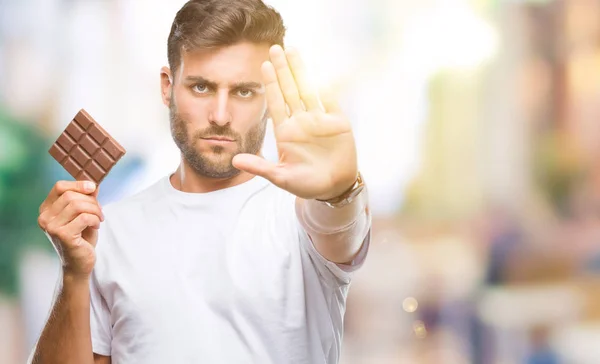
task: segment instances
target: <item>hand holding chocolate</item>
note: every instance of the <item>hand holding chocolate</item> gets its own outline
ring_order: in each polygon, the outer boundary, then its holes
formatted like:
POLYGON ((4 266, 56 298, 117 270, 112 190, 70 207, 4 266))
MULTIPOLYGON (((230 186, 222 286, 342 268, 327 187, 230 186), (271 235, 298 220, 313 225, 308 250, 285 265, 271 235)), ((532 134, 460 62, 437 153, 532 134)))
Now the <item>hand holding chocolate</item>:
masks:
POLYGON ((58 181, 40 207, 39 224, 53 244, 59 255, 65 276, 87 278, 95 265, 95 247, 98 237, 98 230, 105 217, 97 200, 98 186, 118 161, 125 153, 125 149, 98 124, 83 108, 76 115, 49 150, 50 155, 62 165, 77 181, 58 181))

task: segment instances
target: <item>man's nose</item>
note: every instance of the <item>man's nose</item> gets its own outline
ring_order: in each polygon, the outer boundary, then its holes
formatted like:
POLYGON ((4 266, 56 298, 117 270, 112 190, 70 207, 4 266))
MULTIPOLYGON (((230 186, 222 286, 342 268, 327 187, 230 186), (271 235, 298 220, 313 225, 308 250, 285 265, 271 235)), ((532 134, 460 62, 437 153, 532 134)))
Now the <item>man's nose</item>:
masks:
POLYGON ((225 125, 231 122, 231 114, 229 110, 229 94, 227 90, 219 90, 213 99, 211 110, 209 117, 210 122, 221 126, 225 125))

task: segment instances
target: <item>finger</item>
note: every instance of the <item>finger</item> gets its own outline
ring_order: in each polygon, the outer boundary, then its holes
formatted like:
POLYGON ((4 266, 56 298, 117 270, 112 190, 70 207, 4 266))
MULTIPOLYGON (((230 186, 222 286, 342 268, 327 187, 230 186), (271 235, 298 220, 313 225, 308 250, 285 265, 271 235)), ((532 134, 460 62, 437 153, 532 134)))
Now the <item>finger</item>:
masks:
POLYGON ((274 184, 281 187, 284 182, 281 174, 281 170, 277 164, 268 161, 261 157, 251 154, 243 153, 235 156, 232 161, 233 166, 238 169, 252 174, 260 176, 268 180, 274 184))
POLYGON ((288 116, 286 109, 285 101, 277 80, 276 72, 271 62, 267 61, 262 64, 262 72, 266 90, 266 95, 268 110, 273 122, 276 126, 282 123, 288 116))
MULTIPOLYGON (((71 203, 75 201, 84 201, 98 205, 101 212, 101 208, 95 196, 96 192, 90 195, 86 195, 78 192, 72 191, 67 191, 59 197, 49 209, 50 216, 55 217, 71 203)), ((103 215, 100 217, 103 218, 103 215)))
POLYGON ((87 228, 82 231, 82 238, 84 239, 93 246, 95 247, 96 246, 99 227, 100 226, 93 226, 87 228))
POLYGON ((298 112, 304 111, 300 98, 299 92, 295 81, 287 61, 286 55, 280 45, 273 45, 270 50, 270 55, 271 61, 276 71, 277 79, 285 100, 292 114, 298 112))
POLYGON ((49 208, 50 208, 59 197, 66 192, 69 191, 79 192, 85 194, 90 194, 96 190, 96 183, 89 181, 58 181, 49 193, 46 199, 40 207, 40 213, 49 208))
POLYGON ((76 218, 78 215, 86 213, 87 214, 92 214, 98 217, 100 221, 104 220, 102 212, 99 206, 92 202, 80 200, 76 200, 71 202, 62 210, 57 214, 51 222, 54 225, 58 226, 62 226, 66 225, 76 218))
POLYGON ((324 108, 326 113, 340 113, 341 109, 335 95, 331 89, 322 89, 319 94, 321 102, 324 108))
MULTIPOLYGON (((85 214, 85 213, 78 216, 68 224, 57 229, 52 235, 56 236, 67 248, 73 248, 82 244, 82 232, 89 227, 95 230, 99 229, 100 223, 98 216, 91 214, 85 214)), ((88 242, 93 242, 91 238, 88 242)))
POLYGON ((316 93, 314 89, 308 80, 305 66, 299 54, 295 49, 291 48, 292 49, 286 49, 285 53, 298 89, 301 99, 305 106, 306 110, 320 110, 320 105, 316 93))
POLYGON ((346 118, 339 114, 328 114, 319 115, 318 122, 312 123, 306 123, 303 125, 310 134, 312 136, 321 138, 336 137, 340 137, 344 134, 348 136, 352 136, 352 128, 350 123, 346 118))

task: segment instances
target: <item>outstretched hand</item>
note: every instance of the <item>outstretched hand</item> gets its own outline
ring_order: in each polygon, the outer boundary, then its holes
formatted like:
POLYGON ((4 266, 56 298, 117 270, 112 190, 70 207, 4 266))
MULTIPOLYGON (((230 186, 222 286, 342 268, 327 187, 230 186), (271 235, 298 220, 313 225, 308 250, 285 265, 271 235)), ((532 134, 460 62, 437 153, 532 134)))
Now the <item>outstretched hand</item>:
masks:
POLYGON ((317 93, 307 80, 305 68, 298 53, 292 49, 283 50, 280 46, 276 45, 270 48, 270 61, 266 61, 262 66, 262 73, 266 89, 268 110, 272 119, 279 158, 278 163, 272 163, 259 156, 248 154, 239 154, 234 157, 233 166, 239 169, 266 178, 277 186, 301 198, 308 199, 329 199, 339 196, 353 184, 357 175, 357 162, 355 142, 350 123, 331 93, 325 92, 317 93))

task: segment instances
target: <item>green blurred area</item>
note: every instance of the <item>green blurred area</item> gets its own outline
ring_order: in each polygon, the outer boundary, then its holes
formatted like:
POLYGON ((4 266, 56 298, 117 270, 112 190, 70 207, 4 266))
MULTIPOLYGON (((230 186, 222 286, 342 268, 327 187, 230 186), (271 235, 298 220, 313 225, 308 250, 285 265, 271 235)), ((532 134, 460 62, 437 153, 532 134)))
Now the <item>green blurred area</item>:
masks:
POLYGON ((35 245, 49 248, 50 244, 46 244, 45 237, 37 225, 37 219, 39 206, 44 199, 51 185, 48 170, 47 142, 43 135, 24 121, 16 119, 0 106, 0 292, 14 297, 18 290, 18 269, 20 254, 28 247, 35 245))

